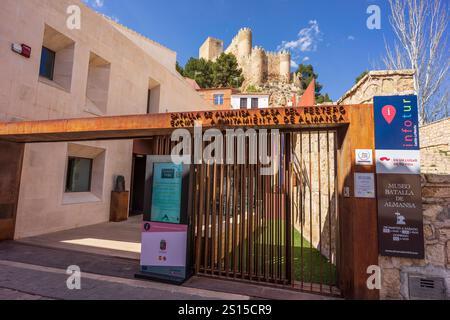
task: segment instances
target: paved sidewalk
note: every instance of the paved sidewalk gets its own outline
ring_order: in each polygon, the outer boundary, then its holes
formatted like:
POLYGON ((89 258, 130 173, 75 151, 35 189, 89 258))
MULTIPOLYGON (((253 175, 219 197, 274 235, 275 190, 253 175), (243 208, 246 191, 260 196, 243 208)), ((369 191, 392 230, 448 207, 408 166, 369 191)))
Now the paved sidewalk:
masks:
POLYGON ((49 300, 49 298, 43 297, 42 296, 34 295, 29 294, 18 291, 0 287, 0 300, 49 300))
POLYGON ((5 289, 11 289, 8 291, 4 291, 7 300, 12 297, 16 298, 27 298, 36 297, 36 299, 44 298, 71 300, 75 299, 114 300, 229 300, 249 300, 248 296, 184 287, 147 281, 134 280, 109 276, 98 275, 89 273, 82 273, 81 278, 81 290, 69 290, 66 283, 68 276, 65 270, 10 261, 0 260, 0 267, 2 271, 0 274, 0 288, 5 289))

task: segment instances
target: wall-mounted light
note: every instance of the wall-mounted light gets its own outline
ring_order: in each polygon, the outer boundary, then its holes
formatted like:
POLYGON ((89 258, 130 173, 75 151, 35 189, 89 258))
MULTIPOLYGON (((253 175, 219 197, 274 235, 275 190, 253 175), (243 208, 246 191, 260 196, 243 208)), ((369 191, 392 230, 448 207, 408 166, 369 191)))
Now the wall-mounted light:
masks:
POLYGON ((24 44, 18 44, 14 43, 11 47, 12 51, 26 58, 30 58, 31 54, 31 47, 24 44))

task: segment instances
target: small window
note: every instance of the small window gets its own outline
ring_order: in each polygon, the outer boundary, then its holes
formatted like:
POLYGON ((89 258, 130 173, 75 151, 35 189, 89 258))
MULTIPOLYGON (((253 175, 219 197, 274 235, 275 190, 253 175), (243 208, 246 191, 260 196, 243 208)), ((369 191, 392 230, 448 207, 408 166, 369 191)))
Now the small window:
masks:
POLYGON ((254 109, 258 109, 258 98, 252 98, 251 101, 251 108, 254 109))
POLYGON ((91 186, 91 180, 93 159, 82 158, 76 157, 69 157, 68 162, 67 174, 66 185, 66 192, 90 192, 91 186))
POLYGON ((55 60, 56 53, 53 51, 45 47, 42 47, 41 59, 40 64, 40 68, 39 75, 50 80, 54 80, 53 79, 55 60))
POLYGON ((240 98, 240 108, 243 109, 247 109, 247 98, 240 98))
POLYGON ((222 94, 215 94, 214 97, 214 105, 223 105, 224 101, 224 95, 222 94))

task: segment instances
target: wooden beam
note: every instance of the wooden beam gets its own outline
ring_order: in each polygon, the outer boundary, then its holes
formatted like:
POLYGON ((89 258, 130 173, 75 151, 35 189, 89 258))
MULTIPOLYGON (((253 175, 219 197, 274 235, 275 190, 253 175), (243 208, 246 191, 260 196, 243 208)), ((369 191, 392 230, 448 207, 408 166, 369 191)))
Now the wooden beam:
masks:
POLYGON ((237 110, 220 110, 196 112, 173 113, 138 115, 53 120, 0 123, 0 140, 28 143, 35 142, 78 141, 87 140, 101 140, 108 139, 112 140, 140 138, 171 133, 174 129, 181 128, 193 129, 195 123, 199 123, 205 128, 230 128, 249 127, 286 129, 291 128, 325 127, 338 126, 349 123, 348 117, 350 106, 329 105, 309 107, 261 109, 237 110))

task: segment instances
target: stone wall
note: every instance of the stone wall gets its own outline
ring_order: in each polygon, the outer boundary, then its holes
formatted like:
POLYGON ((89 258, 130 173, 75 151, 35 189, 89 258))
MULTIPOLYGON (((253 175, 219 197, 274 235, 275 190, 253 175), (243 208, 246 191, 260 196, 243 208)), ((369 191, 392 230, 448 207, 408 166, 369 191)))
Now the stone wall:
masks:
POLYGON ((380 293, 380 299, 409 299, 409 290, 408 279, 409 275, 414 275, 424 277, 433 277, 444 278, 445 282, 447 299, 450 299, 450 175, 422 174, 424 219, 425 255, 425 260, 387 257, 379 257, 379 264, 381 268, 382 285, 380 293))
POLYGON ((442 120, 422 126, 420 130, 421 160, 421 169, 423 173, 450 174, 450 118, 446 119, 442 120))
POLYGON ((336 263, 337 214, 336 209, 336 177, 337 173, 335 165, 335 132, 328 132, 307 131, 296 135, 295 144, 295 161, 297 168, 301 168, 299 180, 301 184, 296 184, 294 191, 296 195, 294 198, 294 219, 295 227, 303 237, 308 242, 334 264, 336 263))
POLYGON ((373 96, 412 94, 414 94, 414 83, 413 78, 414 74, 414 70, 386 70, 382 71, 371 71, 340 98, 337 102, 339 104, 358 104, 373 103, 373 96))
MULTIPOLYGON (((245 80, 243 86, 244 90, 248 85, 254 85, 258 86, 268 82, 281 82, 286 83, 290 82, 290 64, 291 58, 289 52, 268 52, 264 49, 257 46, 253 47, 252 32, 250 28, 242 28, 232 40, 229 46, 226 48, 225 53, 231 53, 236 56, 239 66, 242 70, 245 80)), ((214 60, 223 50, 223 41, 209 37, 199 49, 199 57, 209 60, 214 60)))
POLYGON ((220 54, 223 53, 223 41, 221 40, 210 37, 208 37, 203 44, 199 49, 199 58, 204 58, 202 59, 208 60, 215 61, 220 54))

